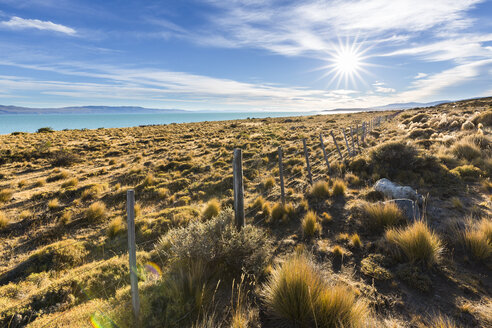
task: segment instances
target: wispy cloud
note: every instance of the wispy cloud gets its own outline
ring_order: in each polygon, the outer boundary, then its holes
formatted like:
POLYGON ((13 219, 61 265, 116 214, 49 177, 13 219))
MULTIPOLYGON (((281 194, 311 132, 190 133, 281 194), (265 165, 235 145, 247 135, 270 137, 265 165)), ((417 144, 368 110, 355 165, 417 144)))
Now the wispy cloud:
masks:
POLYGON ((36 29, 40 30, 51 31, 65 34, 70 35, 75 35, 77 31, 72 28, 59 24, 54 23, 50 21, 44 21, 36 19, 26 19, 14 16, 9 20, 0 22, 0 25, 6 27, 13 29, 36 29))

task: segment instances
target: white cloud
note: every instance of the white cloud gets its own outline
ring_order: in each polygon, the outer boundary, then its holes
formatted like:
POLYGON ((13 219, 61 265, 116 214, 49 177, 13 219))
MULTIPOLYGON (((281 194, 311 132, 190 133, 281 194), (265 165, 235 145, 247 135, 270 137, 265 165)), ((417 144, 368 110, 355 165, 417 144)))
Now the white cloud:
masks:
POLYGON ((273 52, 285 55, 299 55, 314 54, 326 57, 326 51, 333 48, 333 43, 337 43, 337 37, 363 35, 368 44, 378 44, 386 42, 393 44, 408 40, 412 34, 434 28, 440 31, 464 29, 470 25, 472 21, 465 12, 484 0, 436 0, 432 1, 424 0, 374 0, 330 1, 308 0, 290 2, 280 1, 267 2, 246 0, 230 1, 208 0, 210 4, 217 7, 214 14, 207 15, 207 24, 193 31, 183 32, 181 28, 164 20, 165 36, 173 34, 177 37, 189 39, 197 43, 225 47, 248 47, 263 48, 273 52))
POLYGON ((428 76, 428 74, 420 72, 413 78, 416 79, 420 79, 428 76))
POLYGON ((376 86, 376 92, 385 93, 393 93, 397 91, 393 88, 389 88, 380 86, 376 86))
POLYGON ((43 21, 36 19, 26 19, 14 16, 8 21, 4 21, 0 22, 1 25, 12 29, 34 29, 50 31, 71 35, 75 35, 76 31, 69 27, 60 24, 56 24, 50 21, 43 21))

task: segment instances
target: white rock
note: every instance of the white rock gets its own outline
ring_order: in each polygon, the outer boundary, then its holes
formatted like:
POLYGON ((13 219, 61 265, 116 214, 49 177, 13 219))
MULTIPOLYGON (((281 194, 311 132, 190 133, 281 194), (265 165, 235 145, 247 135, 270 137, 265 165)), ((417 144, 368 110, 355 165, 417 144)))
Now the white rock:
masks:
POLYGON ((422 197, 412 188, 408 186, 400 186, 385 178, 384 178, 377 181, 374 186, 374 190, 378 191, 382 193, 387 197, 394 199, 409 199, 420 202, 422 197))

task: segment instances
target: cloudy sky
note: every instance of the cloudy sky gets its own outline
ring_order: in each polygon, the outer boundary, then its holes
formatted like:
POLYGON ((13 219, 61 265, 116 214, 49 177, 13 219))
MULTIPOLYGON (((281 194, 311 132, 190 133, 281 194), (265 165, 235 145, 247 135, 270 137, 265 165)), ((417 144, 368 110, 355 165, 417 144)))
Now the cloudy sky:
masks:
POLYGON ((144 1, 0 0, 0 104, 41 107, 81 105, 133 105, 157 108, 175 108, 195 110, 261 110, 302 111, 350 107, 364 107, 399 102, 450 100, 492 95, 492 1, 466 0, 394 0, 326 1, 192 0, 144 1))

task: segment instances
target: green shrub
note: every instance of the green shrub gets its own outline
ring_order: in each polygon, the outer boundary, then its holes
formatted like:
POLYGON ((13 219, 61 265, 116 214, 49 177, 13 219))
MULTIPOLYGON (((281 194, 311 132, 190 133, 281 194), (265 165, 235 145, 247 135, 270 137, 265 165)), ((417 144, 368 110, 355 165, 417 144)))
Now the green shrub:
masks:
POLYGON ((218 200, 217 199, 213 199, 209 201, 206 206, 202 213, 202 216, 204 220, 209 220, 218 215, 220 211, 220 204, 218 200))
POLYGON ((477 179, 481 176, 482 172, 482 171, 478 168, 473 165, 469 164, 467 165, 463 165, 455 168, 450 172, 466 180, 472 180, 477 179))
POLYGON ((43 127, 41 128, 40 128, 35 132, 40 133, 51 133, 55 131, 50 127, 43 127))
POLYGON ((216 217, 206 222, 193 221, 186 227, 169 230, 167 234, 160 239, 156 247, 161 254, 172 261, 185 262, 189 263, 200 260, 204 263, 211 272, 219 272, 227 276, 237 277, 242 272, 260 274, 271 255, 271 241, 264 230, 252 225, 247 225, 238 232, 233 225, 233 210, 225 209, 216 217))
POLYGON ((379 166, 381 172, 387 172, 390 176, 404 170, 413 170, 415 162, 417 162, 418 150, 412 145, 402 142, 393 141, 384 143, 376 147, 370 154, 370 158, 371 162, 379 166))
POLYGON ((440 239, 435 233, 431 231, 427 224, 421 221, 416 221, 411 225, 403 229, 393 228, 386 231, 385 237, 387 241, 392 247, 396 246, 396 250, 392 253, 398 257, 403 256, 412 263, 421 262, 429 266, 439 262, 441 258, 441 254, 443 250, 442 243, 440 239))
POLYGON ((372 230, 377 231, 381 231, 388 227, 392 227, 404 222, 405 218, 402 212, 396 204, 391 202, 383 203, 379 202, 377 203, 367 203, 363 205, 363 211, 366 217, 365 221, 372 230))

